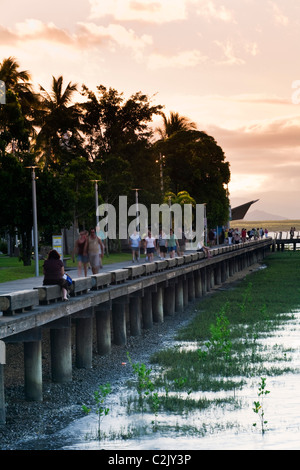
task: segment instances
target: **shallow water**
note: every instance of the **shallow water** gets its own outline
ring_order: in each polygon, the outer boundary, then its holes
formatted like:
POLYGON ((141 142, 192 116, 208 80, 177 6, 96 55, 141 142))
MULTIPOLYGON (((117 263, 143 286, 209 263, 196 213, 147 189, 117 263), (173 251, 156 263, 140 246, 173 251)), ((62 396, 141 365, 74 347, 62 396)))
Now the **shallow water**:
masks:
MULTIPOLYGON (((295 369, 296 373, 285 373, 276 377, 266 377, 266 389, 271 392, 263 399, 263 406, 267 422, 266 431, 262 433, 257 415, 253 411, 253 402, 262 400, 257 394, 259 384, 261 377, 254 377, 248 380, 247 385, 241 390, 236 391, 235 396, 242 406, 237 407, 232 404, 220 406, 214 405, 203 411, 195 411, 180 415, 159 413, 157 417, 158 430, 153 430, 154 414, 128 414, 126 408, 126 394, 133 394, 124 386, 124 393, 122 397, 112 394, 108 396, 109 415, 103 418, 101 429, 109 438, 100 442, 95 438, 98 427, 98 417, 92 414, 75 421, 63 430, 52 436, 51 440, 41 438, 22 444, 20 448, 26 449, 73 450, 96 450, 100 449, 115 450, 233 450, 300 450, 300 312, 295 312, 295 318, 284 323, 280 329, 273 336, 260 340, 263 346, 273 346, 280 345, 293 350, 287 354, 292 357, 292 361, 280 361, 280 367, 289 366, 295 369), (131 430, 133 434, 132 439, 122 439, 121 435, 127 434, 131 430), (257 422, 257 427, 253 427, 253 422, 257 422)), ((201 392, 201 397, 211 398, 220 397, 233 397, 233 391, 214 393, 201 392)), ((269 366, 274 365, 271 360, 269 366)))

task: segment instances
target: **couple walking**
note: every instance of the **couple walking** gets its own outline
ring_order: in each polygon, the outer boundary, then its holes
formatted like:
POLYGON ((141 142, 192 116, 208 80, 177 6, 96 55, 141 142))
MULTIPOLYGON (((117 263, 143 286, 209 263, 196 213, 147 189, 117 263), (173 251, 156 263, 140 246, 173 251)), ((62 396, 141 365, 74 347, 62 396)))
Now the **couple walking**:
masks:
POLYGON ((81 276, 82 270, 83 266, 85 276, 87 276, 88 263, 90 264, 93 274, 97 274, 102 266, 102 260, 104 253, 104 246, 100 237, 97 236, 95 228, 91 228, 89 233, 85 230, 81 231, 78 239, 75 244, 75 248, 74 250, 77 257, 78 265, 78 275, 81 276))

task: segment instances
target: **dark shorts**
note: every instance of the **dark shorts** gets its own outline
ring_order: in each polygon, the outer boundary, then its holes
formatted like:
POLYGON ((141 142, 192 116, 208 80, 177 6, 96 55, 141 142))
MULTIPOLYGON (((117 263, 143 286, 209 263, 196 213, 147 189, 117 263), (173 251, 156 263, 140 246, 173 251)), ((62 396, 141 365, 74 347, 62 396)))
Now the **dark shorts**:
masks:
POLYGON ((167 251, 167 247, 165 246, 159 246, 160 253, 161 252, 166 253, 167 251))
POLYGON ((147 248, 147 254, 155 253, 154 252, 155 250, 153 246, 152 248, 147 248))
POLYGON ((88 263, 89 259, 87 255, 84 255, 78 254, 77 257, 78 262, 87 263, 88 263))

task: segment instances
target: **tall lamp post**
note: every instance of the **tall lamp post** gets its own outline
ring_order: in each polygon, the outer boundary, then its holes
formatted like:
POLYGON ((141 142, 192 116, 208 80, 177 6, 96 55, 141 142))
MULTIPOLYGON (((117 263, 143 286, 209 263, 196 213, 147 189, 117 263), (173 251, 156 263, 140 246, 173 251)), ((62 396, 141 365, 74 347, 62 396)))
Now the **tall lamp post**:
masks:
POLYGON ((26 168, 30 168, 32 170, 31 174, 32 178, 32 192, 33 214, 33 224, 34 242, 35 264, 35 276, 38 277, 39 275, 39 268, 38 247, 38 238, 37 217, 37 213, 36 192, 36 181, 35 168, 37 168, 37 166, 30 166, 26 168))
POLYGON ((204 238, 205 236, 204 240, 206 247, 207 245, 207 206, 205 202, 204 204, 204 238))
POLYGON ((140 233, 140 221, 139 217, 138 213, 139 215, 138 198, 138 191, 141 189, 135 188, 131 189, 134 191, 135 191, 135 196, 136 212, 137 225, 136 227, 138 228, 137 232, 140 233))
POLYGON ((164 188, 163 171, 163 167, 165 156, 160 153, 159 156, 159 160, 156 160, 156 163, 159 163, 160 169, 160 179, 161 189, 161 193, 164 194, 164 188))
POLYGON ((99 203, 98 198, 98 182, 101 180, 92 180, 95 184, 95 201, 96 217, 96 227, 98 227, 99 223, 99 216, 97 212, 98 207, 99 203))

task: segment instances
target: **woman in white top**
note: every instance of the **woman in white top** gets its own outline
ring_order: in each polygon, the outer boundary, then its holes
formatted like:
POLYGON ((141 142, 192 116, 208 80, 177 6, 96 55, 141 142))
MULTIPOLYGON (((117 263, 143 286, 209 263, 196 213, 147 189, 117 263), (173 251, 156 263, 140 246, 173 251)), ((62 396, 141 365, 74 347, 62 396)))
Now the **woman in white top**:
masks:
POLYGON ((144 239, 146 243, 146 247, 147 253, 148 261, 152 261, 154 256, 155 246, 155 242, 156 238, 151 235, 151 231, 149 229, 148 234, 148 236, 144 239))

